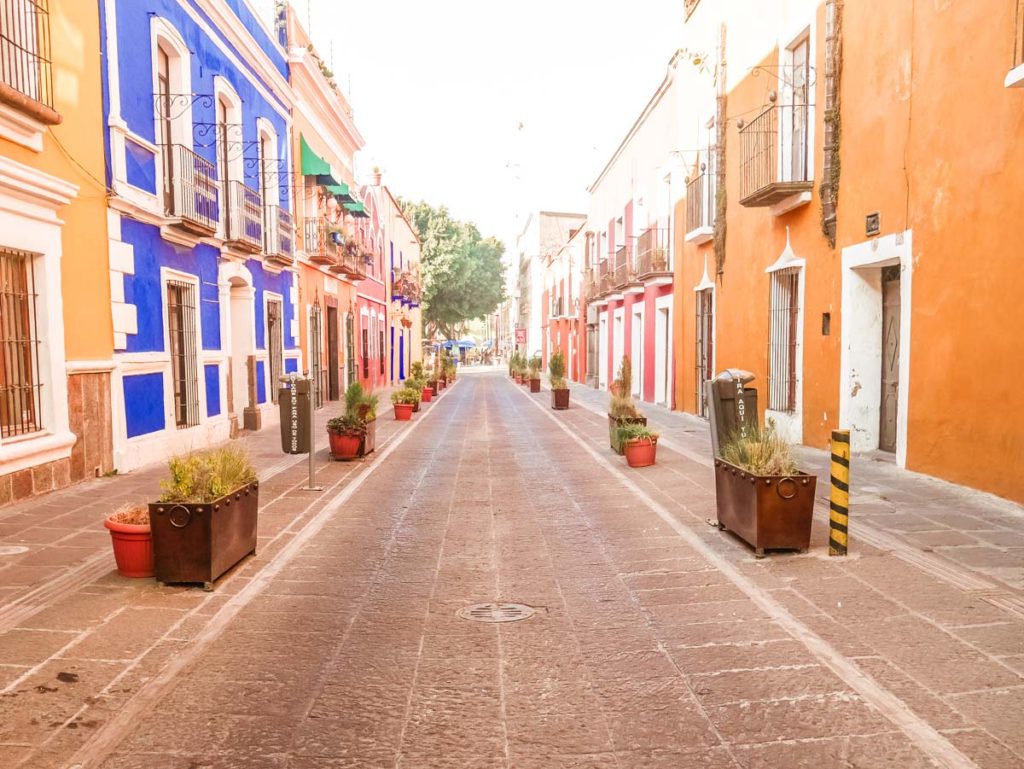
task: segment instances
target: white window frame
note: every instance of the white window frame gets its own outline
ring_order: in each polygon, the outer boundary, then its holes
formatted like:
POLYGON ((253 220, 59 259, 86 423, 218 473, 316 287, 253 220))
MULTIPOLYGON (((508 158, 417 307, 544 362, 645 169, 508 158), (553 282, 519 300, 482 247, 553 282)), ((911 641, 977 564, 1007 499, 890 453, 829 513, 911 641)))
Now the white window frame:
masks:
MULTIPOLYGON (((767 364, 769 398, 766 402, 765 418, 774 420, 778 431, 781 436, 794 443, 802 443, 802 423, 804 375, 804 332, 806 313, 805 300, 806 278, 806 260, 797 258, 790 244, 787 232, 787 243, 783 252, 775 263, 765 270, 772 282, 775 273, 792 269, 797 269, 797 293, 798 309, 796 325, 795 375, 796 379, 794 410, 789 412, 769 408, 772 378, 770 352, 767 364)), ((774 309, 769 301, 769 346, 774 309)), ((771 282, 769 288, 770 293, 772 289, 771 282)))

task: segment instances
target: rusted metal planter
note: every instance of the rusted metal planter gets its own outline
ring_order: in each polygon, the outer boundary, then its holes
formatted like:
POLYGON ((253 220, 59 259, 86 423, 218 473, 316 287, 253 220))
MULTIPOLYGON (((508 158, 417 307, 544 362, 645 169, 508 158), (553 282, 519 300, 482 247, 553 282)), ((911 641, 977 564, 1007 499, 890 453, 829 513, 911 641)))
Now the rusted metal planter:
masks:
POLYGON ((565 410, 569 408, 570 390, 567 388, 563 389, 551 389, 551 408, 557 410, 565 410))
POLYGON ((532 377, 529 381, 530 393, 541 393, 541 378, 534 379, 532 377))
POLYGON ((217 579, 241 560, 257 550, 258 481, 210 503, 193 504, 153 502, 149 506, 153 540, 155 579, 165 583, 201 583, 209 590, 217 579))
POLYGON ((715 459, 715 472, 718 521, 721 527, 734 533, 754 548, 757 555, 763 555, 766 550, 794 550, 805 551, 809 549, 817 476, 798 472, 791 476, 755 476, 721 459, 715 459))
POLYGON ((359 457, 363 457, 375 451, 376 443, 376 419, 365 422, 365 430, 358 454, 359 457))
POLYGON ((642 416, 634 418, 630 417, 616 418, 608 413, 610 446, 615 453, 621 455, 623 454, 622 440, 619 438, 618 429, 620 425, 633 424, 647 425, 647 418, 642 416))

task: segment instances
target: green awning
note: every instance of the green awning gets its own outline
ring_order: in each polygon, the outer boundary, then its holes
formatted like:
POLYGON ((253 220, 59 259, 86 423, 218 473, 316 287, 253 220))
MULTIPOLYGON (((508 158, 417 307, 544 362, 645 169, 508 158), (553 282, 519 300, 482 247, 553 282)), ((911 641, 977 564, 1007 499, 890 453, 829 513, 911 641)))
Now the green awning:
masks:
POLYGON ((339 184, 327 185, 326 190, 337 198, 339 202, 343 204, 354 203, 355 201, 351 194, 348 186, 343 183, 339 183, 339 184))
POLYGON ((355 217, 360 218, 368 218, 369 216, 363 203, 358 202, 344 204, 345 209, 355 217))
POLYGON ((333 176, 332 170, 330 164, 314 152, 310 147, 302 135, 300 141, 301 163, 301 170, 303 175, 312 176, 333 176))

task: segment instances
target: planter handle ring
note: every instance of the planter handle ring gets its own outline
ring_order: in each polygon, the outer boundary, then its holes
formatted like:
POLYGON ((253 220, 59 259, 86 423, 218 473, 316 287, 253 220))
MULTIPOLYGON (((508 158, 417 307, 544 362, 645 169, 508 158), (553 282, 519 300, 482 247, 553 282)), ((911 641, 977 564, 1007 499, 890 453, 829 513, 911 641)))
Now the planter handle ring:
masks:
POLYGON ((785 477, 776 484, 776 493, 783 499, 788 500, 794 498, 798 493, 798 488, 795 480, 791 477, 785 477), (792 488, 792 493, 788 494, 783 493, 782 489, 783 485, 788 482, 792 488))
POLYGON ((184 505, 179 504, 172 507, 168 512, 168 519, 172 526, 179 528, 184 528, 188 526, 191 521, 192 515, 192 511, 184 505))

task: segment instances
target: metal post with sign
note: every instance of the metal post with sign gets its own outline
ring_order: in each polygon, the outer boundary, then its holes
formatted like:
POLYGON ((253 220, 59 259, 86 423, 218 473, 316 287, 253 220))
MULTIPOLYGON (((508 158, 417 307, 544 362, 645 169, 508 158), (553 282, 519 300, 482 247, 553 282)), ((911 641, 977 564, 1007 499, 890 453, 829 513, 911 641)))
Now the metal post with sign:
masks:
POLYGON ((295 455, 308 453, 308 482, 306 490, 319 491, 323 488, 315 484, 314 451, 314 410, 312 406, 312 381, 307 377, 292 374, 279 378, 280 385, 278 403, 279 402, 282 449, 285 453, 295 455))

